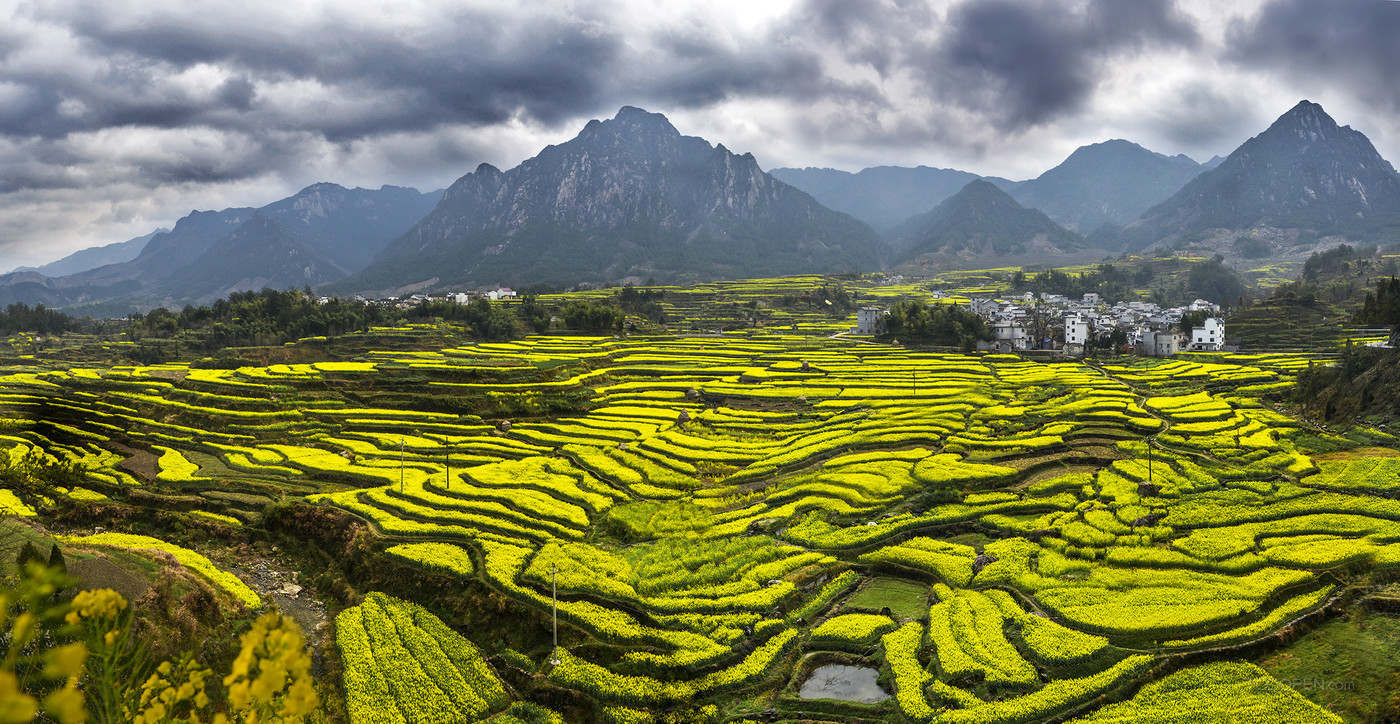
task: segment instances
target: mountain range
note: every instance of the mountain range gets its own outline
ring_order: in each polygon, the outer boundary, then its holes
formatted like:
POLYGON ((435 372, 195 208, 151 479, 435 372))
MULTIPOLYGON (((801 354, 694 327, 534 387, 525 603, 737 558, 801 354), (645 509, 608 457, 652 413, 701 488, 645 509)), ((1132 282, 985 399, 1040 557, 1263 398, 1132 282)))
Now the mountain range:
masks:
POLYGON ((388 186, 373 191, 318 183, 269 206, 190 213, 171 229, 109 247, 86 250, 48 266, 0 276, 0 304, 21 301, 59 307, 99 303, 146 307, 210 301, 237 290, 310 286, 332 294, 399 294, 411 291, 614 282, 678 282, 792 274, 1065 262, 1165 247, 1227 253, 1248 239, 1251 252, 1301 253, 1342 241, 1400 242, 1400 176, 1360 132, 1335 123, 1318 105, 1304 100, 1228 156, 1199 164, 1184 156, 1167 157, 1120 139, 1083 147, 1036 179, 1017 182, 950 169, 879 167, 853 173, 828 169, 761 169, 754 157, 681 133, 662 115, 624 106, 612 119, 590 121, 572 140, 550 147, 508 171, 482 164, 443 191, 428 193, 388 186))
MULTIPOLYGON (((363 268, 377 253, 435 207, 443 192, 421 193, 413 189, 389 186, 374 190, 317 183, 292 196, 259 208, 232 208, 219 211, 195 211, 179 220, 171 231, 154 233, 133 258, 52 278, 36 271, 17 271, 0 276, 0 303, 26 302, 61 307, 120 302, 136 308, 210 302, 235 291, 316 286, 337 280, 363 268)), ((93 258, 99 251, 87 250, 93 258)))
POLYGON ((484 164, 449 187, 438 207, 383 251, 365 270, 330 287, 333 291, 375 290, 385 292, 446 286, 570 284, 586 279, 637 281, 650 277, 673 281, 879 269, 888 255, 887 245, 869 227, 762 171, 751 154, 739 155, 695 137, 683 136, 661 115, 626 106, 611 120, 589 122, 573 140, 546 149, 507 172, 484 164))

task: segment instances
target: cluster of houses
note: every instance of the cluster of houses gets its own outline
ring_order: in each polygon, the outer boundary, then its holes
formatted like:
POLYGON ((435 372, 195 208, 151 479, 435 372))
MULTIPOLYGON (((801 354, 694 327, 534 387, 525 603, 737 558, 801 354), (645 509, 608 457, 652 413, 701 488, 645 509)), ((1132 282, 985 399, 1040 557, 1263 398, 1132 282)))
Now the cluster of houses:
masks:
MULTIPOLYGON (((1136 301, 1105 305, 1096 293, 1087 293, 1077 302, 1062 295, 1043 293, 1037 296, 1030 292, 1010 299, 972 298, 968 305, 971 311, 985 319, 993 329, 995 341, 981 344, 981 349, 1007 352, 1031 350, 1059 350, 1068 355, 1084 355, 1093 340, 1111 335, 1118 329, 1139 355, 1166 356, 1185 351, 1233 351, 1233 345, 1227 344, 1224 323, 1218 305, 1199 299, 1186 306, 1162 309, 1156 303, 1136 301), (1192 312, 1204 312, 1208 315, 1202 324, 1193 327, 1189 336, 1180 331, 1181 317, 1192 312)), ((884 311, 872 306, 858 309, 855 334, 877 334, 884 311)))
POLYGON ((1062 295, 1042 293, 1038 300, 1031 292, 1013 300, 973 299, 969 306, 992 326, 996 341, 992 344, 1004 351, 1042 349, 1055 349, 1074 356, 1084 355, 1093 339, 1110 335, 1119 329, 1139 355, 1166 356, 1185 351, 1226 351, 1225 327, 1218 305, 1199 299, 1186 306, 1163 309, 1154 303, 1141 301, 1119 302, 1111 306, 1103 304, 1096 293, 1086 293, 1080 301, 1072 301, 1062 295), (1180 331, 1181 317, 1194 312, 1204 312, 1208 315, 1202 324, 1193 327, 1189 337, 1180 331), (1029 331, 1037 326, 1044 330, 1046 337, 1033 339, 1029 331), (1051 321, 1047 324, 1031 324, 1034 318, 1051 321))
MULTIPOLYGON (((409 308, 430 302, 455 302, 459 304, 466 304, 477 298, 484 298, 493 301, 518 299, 518 293, 508 287, 499 287, 482 292, 451 292, 436 294, 413 294, 408 296, 374 299, 369 299, 357 294, 353 299, 359 303, 396 308, 409 308)), ((318 298, 318 303, 324 304, 329 301, 329 297, 318 298)))

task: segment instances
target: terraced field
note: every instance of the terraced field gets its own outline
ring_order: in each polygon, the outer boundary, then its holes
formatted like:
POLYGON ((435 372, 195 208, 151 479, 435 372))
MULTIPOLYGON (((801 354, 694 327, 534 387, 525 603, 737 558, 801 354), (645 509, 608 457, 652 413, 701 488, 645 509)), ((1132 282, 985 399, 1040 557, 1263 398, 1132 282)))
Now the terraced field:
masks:
MULTIPOLYGON (((1013 356, 936 354, 828 339, 755 334, 681 338, 542 337, 429 351, 373 352, 352 360, 219 369, 174 365, 104 369, 13 370, 0 379, 9 455, 40 455, 77 466, 84 484, 53 493, 95 507, 107 500, 167 500, 175 514, 255 527, 267 502, 298 500, 351 512, 369 524, 384 559, 475 582, 528 614, 523 624, 539 634, 525 642, 492 630, 454 630, 419 605, 376 594, 335 618, 350 721, 789 721, 1032 722, 1083 716, 1088 721, 1168 721, 1185 709, 1205 720, 1274 721, 1266 713, 1286 709, 1301 722, 1338 720, 1244 660, 1263 641, 1347 606, 1400 562, 1400 503, 1393 499, 1400 456, 1317 462, 1298 448, 1300 436, 1320 436, 1267 403, 1307 360, 1286 356, 1132 363, 1029 362, 1013 356), (874 666, 893 698, 873 705, 797 698, 805 674, 827 661, 874 666), (541 646, 556 613, 561 646, 541 646)), ((0 498, 5 511, 25 516, 60 505, 56 498, 23 492, 0 498)), ((139 547, 144 542, 112 537, 87 543, 139 547)))

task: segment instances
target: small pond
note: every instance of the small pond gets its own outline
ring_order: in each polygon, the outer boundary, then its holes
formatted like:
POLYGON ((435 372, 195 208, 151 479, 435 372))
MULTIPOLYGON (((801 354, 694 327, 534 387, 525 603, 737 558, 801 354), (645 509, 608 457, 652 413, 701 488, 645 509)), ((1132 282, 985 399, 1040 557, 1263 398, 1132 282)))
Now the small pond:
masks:
POLYGON ((799 691, 799 697, 807 699, 834 699, 857 702, 874 703, 887 699, 890 695, 876 683, 878 671, 872 668, 832 664, 820 667, 813 671, 799 691))

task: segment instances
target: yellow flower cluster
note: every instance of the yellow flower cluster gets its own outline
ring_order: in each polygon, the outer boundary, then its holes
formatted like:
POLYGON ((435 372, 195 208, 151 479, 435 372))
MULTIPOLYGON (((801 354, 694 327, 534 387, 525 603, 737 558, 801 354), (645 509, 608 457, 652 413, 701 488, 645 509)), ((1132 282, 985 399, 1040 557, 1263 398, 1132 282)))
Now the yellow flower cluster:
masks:
POLYGON ((319 700, 313 686, 304 638, 295 622, 276 613, 269 613, 260 617, 242 640, 242 648, 223 684, 228 688, 228 698, 231 709, 244 713, 240 720, 252 724, 258 722, 277 721, 293 724, 301 722, 318 707, 319 700))

